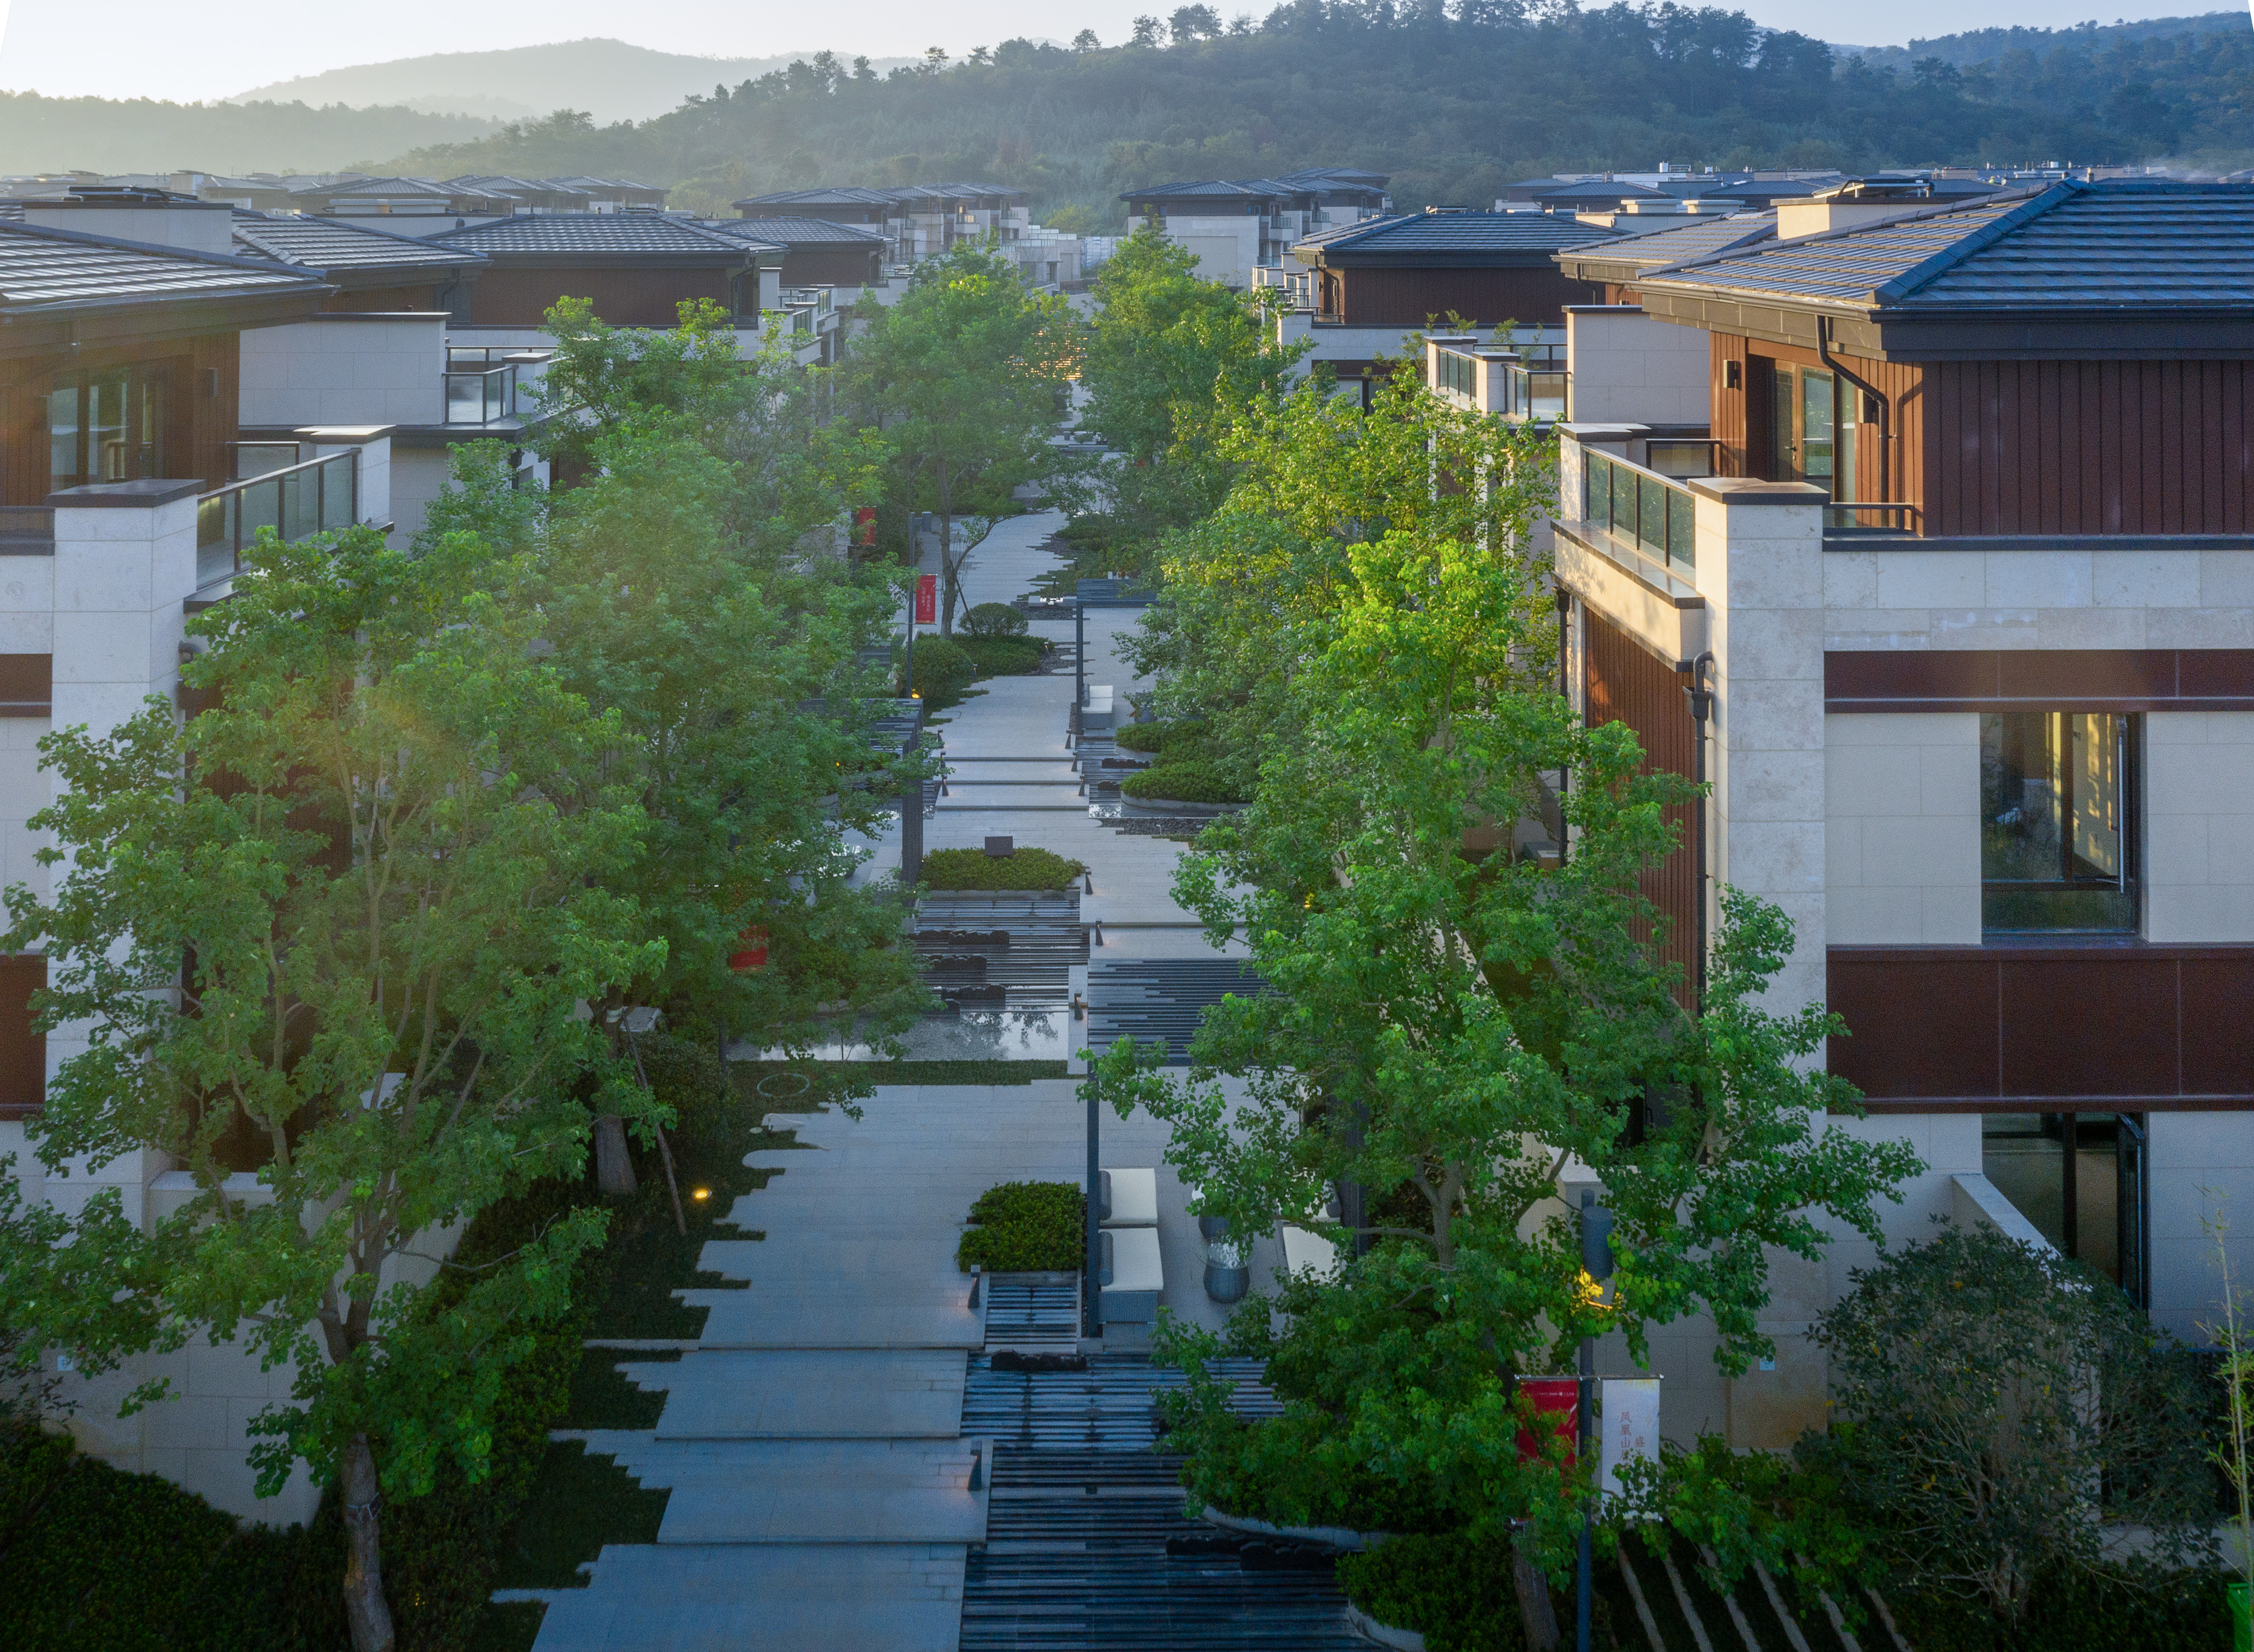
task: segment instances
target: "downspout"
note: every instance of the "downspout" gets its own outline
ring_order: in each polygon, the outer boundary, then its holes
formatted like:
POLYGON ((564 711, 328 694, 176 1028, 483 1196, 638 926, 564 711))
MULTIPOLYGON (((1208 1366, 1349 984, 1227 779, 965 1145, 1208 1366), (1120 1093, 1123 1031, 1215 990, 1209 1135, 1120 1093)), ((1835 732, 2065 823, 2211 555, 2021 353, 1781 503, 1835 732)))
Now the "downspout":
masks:
POLYGON ((1880 471, 1879 499, 1874 503, 1891 503, 1891 404, 1888 397, 1855 373, 1830 353, 1831 318, 1817 317, 1818 357, 1824 366, 1872 400, 1879 410, 1880 471))
MULTIPOLYGON (((1558 656, 1558 691, 1571 708, 1574 703, 1570 672, 1570 635, 1574 598, 1572 592, 1560 583, 1554 589, 1554 600, 1559 627, 1558 656)), ((1570 828, 1564 822, 1564 802, 1570 790, 1570 765, 1559 765, 1558 805, 1560 816, 1558 858, 1561 868, 1568 857, 1570 828)))
POLYGON ((1714 655, 1709 649, 1695 658, 1687 668, 1690 680, 1684 689, 1694 724, 1694 780, 1701 791, 1694 805, 1693 850, 1697 874, 1694 895, 1694 1004, 1696 1012, 1703 1013, 1706 999, 1708 938, 1707 928, 1707 886, 1709 881, 1706 819, 1709 802, 1706 796, 1708 725, 1712 715, 1714 695, 1706 680, 1714 655))

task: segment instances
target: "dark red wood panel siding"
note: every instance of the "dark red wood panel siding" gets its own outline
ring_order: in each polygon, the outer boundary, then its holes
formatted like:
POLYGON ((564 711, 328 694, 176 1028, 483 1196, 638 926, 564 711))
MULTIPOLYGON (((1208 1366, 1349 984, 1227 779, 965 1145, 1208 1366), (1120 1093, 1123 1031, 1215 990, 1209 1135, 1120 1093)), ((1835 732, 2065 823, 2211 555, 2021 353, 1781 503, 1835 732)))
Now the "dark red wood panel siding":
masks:
POLYGON ((707 297, 727 307, 732 304, 731 270, 718 269, 492 268, 469 289, 472 318, 475 325, 539 326, 547 311, 562 297, 589 298, 598 318, 613 326, 671 327, 679 325, 679 303, 707 297))
POLYGON ((341 290, 323 300, 322 310, 333 312, 438 312, 445 307, 438 300, 438 285, 427 282, 416 284, 354 288, 341 290))
MULTIPOLYGON (((1563 326, 1564 306, 1605 303, 1605 284, 1568 278, 1553 265, 1522 269, 1392 269, 1347 268, 1336 271, 1338 299, 1325 305, 1331 317, 1350 326, 1420 327, 1453 313, 1484 326, 1513 320, 1526 325, 1563 326)), ((1323 284, 1326 296, 1331 290, 1327 277, 1323 284)))
POLYGON ((43 1106, 46 1068, 45 1035, 32 1031, 30 996, 46 984, 46 960, 38 956, 0 956, 0 1118, 20 1117, 43 1106))
POLYGON ((171 480, 200 480, 211 486, 233 479, 230 444, 238 436, 239 404, 239 332, 231 330, 167 340, 136 347, 89 346, 71 355, 27 355, 0 361, 0 503, 19 506, 42 504, 50 490, 45 400, 61 374, 82 372, 94 374, 124 366, 161 370, 164 375, 164 473, 171 480))
POLYGON ((2238 1105, 2254 1102, 2254 947, 2065 946, 1940 948, 1832 948, 1827 957, 1830 1007, 1847 1023, 1851 1036, 1830 1040, 1828 1064, 1883 1110, 1917 1110, 1921 1104, 2049 1111, 2051 1103, 2132 1102, 2141 1107, 2238 1105))
POLYGON ((1931 477, 1925 486, 1928 533, 1946 535, 2244 533, 2254 494, 2254 374, 2244 360, 2096 361, 2005 361, 1941 362, 1923 368, 1934 428, 1926 444, 1931 477))
POLYGON ((1711 386, 1711 436, 1724 444, 1716 455, 1718 474, 1745 478, 1756 473, 1751 444, 1752 396, 1752 362, 1745 337, 1716 332, 1710 335, 1711 386), (1730 382, 1729 367, 1734 362, 1738 377, 1734 387, 1730 382))
POLYGON ((1825 654, 1825 709, 1837 712, 1982 710, 2026 705, 2124 711, 2254 709, 2254 649, 2121 649, 2118 650, 1838 650, 1825 654))
POLYGON ((846 245, 823 244, 788 251, 780 269, 780 283, 786 286, 829 284, 859 287, 873 282, 879 275, 880 254, 878 249, 846 245))
MULTIPOLYGON (((1696 766, 1695 732, 1684 693, 1685 679, 1593 611, 1586 610, 1586 718, 1592 724, 1617 721, 1627 724, 1635 734, 1644 753, 1646 771, 1691 775, 1696 766)), ((1677 846, 1658 865, 1647 870, 1640 881, 1643 892, 1667 920, 1661 956, 1681 968, 1684 981, 1678 994, 1687 1002, 1695 977, 1698 884, 1691 805, 1675 805, 1666 814, 1677 833, 1677 846)))

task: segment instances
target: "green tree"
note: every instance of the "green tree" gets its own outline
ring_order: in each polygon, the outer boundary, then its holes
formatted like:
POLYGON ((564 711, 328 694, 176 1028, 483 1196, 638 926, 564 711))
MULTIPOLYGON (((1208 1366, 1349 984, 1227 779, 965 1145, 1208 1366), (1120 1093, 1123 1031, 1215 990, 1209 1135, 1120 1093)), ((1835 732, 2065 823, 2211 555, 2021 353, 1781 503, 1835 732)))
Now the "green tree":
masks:
POLYGON ((662 966, 640 911, 612 891, 640 850, 642 811, 604 772, 620 735, 539 661, 523 564, 458 533, 408 555, 358 529, 336 541, 254 546, 234 597, 188 622, 210 646, 183 673, 213 706, 186 721, 157 701, 107 736, 59 730, 42 741, 59 797, 33 823, 54 835, 52 897, 10 889, 10 948, 45 950, 52 984, 38 1006, 46 1026, 88 1027, 88 1046, 62 1062, 32 1133, 51 1178, 148 1150, 192 1174, 197 1193, 178 1214, 134 1227, 113 1192, 96 1194, 51 1256, 37 1301, 41 1342, 82 1348, 94 1368, 136 1351, 178 1349, 198 1329, 297 1368, 291 1400, 256 1420, 259 1487, 270 1494, 300 1459, 340 1490, 351 1550, 344 1589, 356 1648, 392 1644, 381 1569, 380 1499, 417 1495, 446 1459, 473 1480, 485 1471, 495 1392, 538 1324, 565 1307, 572 1260, 602 1235, 601 1213, 578 1211, 451 1290, 435 1312, 402 1271, 436 1233, 544 1176, 575 1174, 584 1161, 591 1087, 598 1110, 640 1115, 643 1104, 584 1013, 610 987, 662 966))
POLYGON ((1845 1502, 1873 1523, 1886 1557, 1921 1589, 1977 1603, 2005 1633, 2017 1628, 2037 1586, 2112 1570, 2100 1518, 2146 1529, 2146 1561, 2167 1571, 2215 1561, 2215 1487, 2197 1420, 2207 1406, 2194 1372, 2170 1357, 2171 1341, 2108 1280, 2090 1269, 1994 1231, 1947 1228, 1855 1274, 1855 1288, 1822 1317, 1816 1337, 1830 1355, 1838 1427, 1827 1451, 1845 1502))
POLYGON ((542 417, 529 441, 543 458, 575 478, 591 466, 592 444, 601 431, 640 411, 656 408, 685 413, 720 400, 744 372, 732 319, 717 301, 708 298, 681 301, 677 328, 613 327, 596 316, 592 300, 564 297, 545 313, 542 328, 556 340, 556 353, 536 389, 542 417))
MULTIPOLYGON (((1173 1126, 1169 1155, 1208 1213, 1249 1235, 1297 1222, 1347 1248, 1336 1278, 1302 1276, 1235 1317, 1227 1346, 1264 1360, 1284 1415, 1242 1429, 1199 1387, 1183 1416, 1197 1484, 1262 1487, 1268 1515, 1296 1522, 1388 1513, 1487 1530, 1520 1516, 1561 1542, 1579 1493, 1563 1494, 1555 1453, 1522 1465, 1515 1376, 1566 1369, 1582 1337, 1618 1331, 1642 1360, 1648 1327, 1704 1312, 1719 1331, 1718 1362, 1734 1371, 1769 1348, 1757 1328, 1773 1250, 1816 1257, 1836 1226, 1878 1235, 1873 1203, 1917 1163, 1904 1147, 1857 1144, 1824 1118, 1855 1107, 1851 1088, 1808 1065, 1836 1024, 1817 1005, 1777 1013, 1762 998, 1792 944, 1782 914, 1729 891, 1703 1009, 1687 1013, 1650 941, 1663 927, 1636 880, 1671 844, 1662 808, 1691 794, 1679 777, 1648 774, 1624 726, 1584 727, 1553 688, 1554 618, 1526 533, 1551 474, 1547 439, 1455 413, 1403 374, 1368 416, 1306 391, 1251 416, 1228 444, 1247 470, 1221 514, 1178 542, 1179 584, 1215 612, 1237 634, 1220 662, 1259 685, 1270 714, 1236 730, 1258 762, 1251 808, 1209 830, 1178 877, 1178 894, 1219 936, 1241 934, 1271 993, 1228 998, 1205 1017, 1187 1082, 1165 1080, 1124 1043, 1101 1059, 1094 1082, 1123 1110, 1140 1104, 1173 1126), (1560 1196, 1567 1167, 1604 1187, 1620 1267, 1602 1301, 1581 1275, 1576 1214, 1560 1196), (1550 869, 1508 849, 1558 768, 1572 770, 1572 855, 1550 869)), ((1192 1362, 1219 1350, 1214 1339, 1173 1326, 1169 1355, 1192 1362)))
POLYGON ((1121 457, 1098 466, 1083 478, 1076 503, 1112 517, 1115 539, 1152 546, 1165 531, 1194 524, 1219 507, 1235 472, 1222 444, 1240 409, 1279 392, 1307 345, 1277 345, 1267 316, 1255 303, 1195 274, 1196 256, 1146 224, 1101 267, 1092 286, 1099 306, 1088 327, 1084 379, 1090 397, 1081 421, 1121 457))
POLYGON ((986 247, 960 242, 942 257, 923 261, 897 303, 876 310, 837 373, 837 406, 850 425, 880 436, 901 509, 931 509, 941 520, 942 634, 952 634, 963 559, 998 519, 1016 514, 1015 490, 1052 473, 1057 452, 1050 442, 1061 388, 1077 368, 1080 331, 1066 298, 1029 290, 1013 266, 986 247), (971 524, 966 543, 957 546, 958 519, 971 524))

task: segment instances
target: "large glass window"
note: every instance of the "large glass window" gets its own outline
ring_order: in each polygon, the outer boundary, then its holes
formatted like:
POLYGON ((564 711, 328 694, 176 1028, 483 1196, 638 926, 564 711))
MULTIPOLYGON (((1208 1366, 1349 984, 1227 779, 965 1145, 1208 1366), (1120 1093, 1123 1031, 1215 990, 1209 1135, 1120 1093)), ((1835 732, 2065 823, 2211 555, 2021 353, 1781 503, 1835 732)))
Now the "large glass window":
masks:
POLYGON ((1981 714, 1983 928, 1990 934, 2038 933, 2133 933, 2138 927, 2136 808, 2136 718, 2119 713, 2063 711, 2015 711, 1981 714))
POLYGON ((2113 1279, 2140 1305, 2146 1298, 2146 1196, 2143 1117, 2135 1114, 2086 1113, 1984 1114, 1982 1118, 1983 1169, 1991 1183, 2054 1247, 2113 1279))
POLYGON ((1842 385, 1832 373, 1779 364, 1774 369, 1774 396, 1771 406, 1771 480, 1806 481, 1824 487, 1836 500, 1855 499, 1856 444, 1860 397, 1852 386, 1842 385))
POLYGON ((49 451, 49 487, 60 489, 88 483, 144 479, 164 475, 164 377, 161 370, 123 369, 70 374, 57 380, 47 399, 46 418, 49 451))

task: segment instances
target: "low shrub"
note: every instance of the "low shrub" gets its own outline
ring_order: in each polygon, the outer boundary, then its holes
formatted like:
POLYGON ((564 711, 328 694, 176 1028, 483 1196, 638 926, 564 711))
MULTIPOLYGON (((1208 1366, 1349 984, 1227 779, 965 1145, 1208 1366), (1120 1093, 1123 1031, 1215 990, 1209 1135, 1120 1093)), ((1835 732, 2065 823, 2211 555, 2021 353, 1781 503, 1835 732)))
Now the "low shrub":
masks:
POLYGON ((921 886, 934 891, 1063 891, 1086 871, 1084 864, 1043 849, 1021 847, 1009 856, 993 857, 974 848, 928 851, 922 861, 921 886))
POLYGON ((1212 804, 1235 804, 1247 801, 1242 790, 1210 763, 1179 761, 1164 759, 1154 766, 1127 776, 1122 782, 1122 794, 1139 799, 1158 799, 1212 804))
POLYGON ((989 602, 972 606, 962 617, 958 628, 962 636, 978 639, 996 639, 1024 637, 1029 628, 1026 616, 1009 604, 989 602))
POLYGON ((1021 636, 986 636, 958 639, 957 645, 972 662, 980 677, 1029 674, 1038 669, 1046 648, 1040 639, 1021 636))
MULTIPOLYGON (((1519 1652, 1524 1642, 1510 1550, 1500 1542, 1477 1542, 1458 1534, 1395 1536, 1374 1550, 1341 1556, 1336 1570, 1340 1586, 1355 1605, 1383 1625, 1421 1632, 1431 1652, 1519 1652)), ((1612 1644, 1609 1624, 1593 1623, 1595 1645, 1612 1644)))
POLYGON ((997 1272, 1074 1270, 1081 1267, 1085 1255, 1085 1200, 1082 1188, 1067 1182, 1013 1182, 998 1186, 981 1194, 970 1209, 969 1221, 978 1225, 965 1232, 958 1246, 958 1266, 966 1270, 975 1265, 997 1272))
POLYGON ((943 710, 960 703, 963 693, 978 675, 976 663, 968 653, 949 638, 921 633, 915 639, 913 650, 913 682, 903 682, 903 690, 921 696, 929 710, 943 710))
POLYGON ((1211 753, 1209 726, 1203 720, 1186 719, 1176 721, 1128 724, 1115 731, 1115 744, 1123 750, 1149 753, 1178 752, 1186 756, 1200 756, 1211 753))
POLYGON ((1922 1594, 1895 1587, 1885 1593, 1900 1633, 1918 1652, 2014 1652, 2022 1648, 2042 1648, 2044 1652, 2110 1652, 2131 1646, 2153 1652, 2204 1652, 2230 1644, 2225 1586, 2236 1575, 2221 1570, 2134 1573, 2117 1571, 2062 1574, 2040 1579, 2030 1589, 2024 1613, 2016 1627, 1963 1597, 1922 1594))

